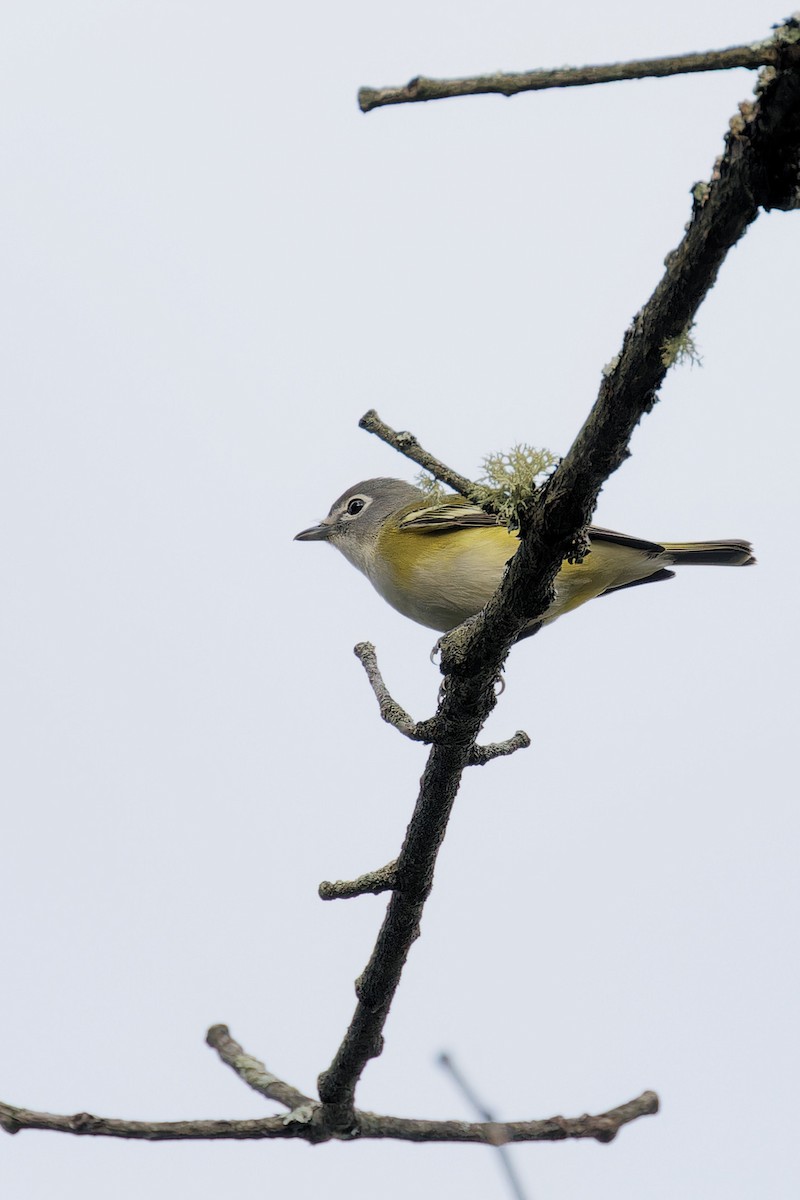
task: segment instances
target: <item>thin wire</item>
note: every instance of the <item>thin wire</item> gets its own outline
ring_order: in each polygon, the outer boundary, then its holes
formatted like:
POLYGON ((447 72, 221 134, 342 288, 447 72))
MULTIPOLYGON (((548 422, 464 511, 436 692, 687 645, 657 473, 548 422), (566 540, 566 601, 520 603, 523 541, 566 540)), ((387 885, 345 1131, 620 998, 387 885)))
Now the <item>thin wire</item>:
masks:
MULTIPOLYGON (((456 1066, 451 1056, 443 1052, 438 1057, 438 1064, 449 1072, 451 1077, 466 1099, 484 1121, 493 1122, 497 1119, 486 1107, 470 1086, 460 1071, 456 1066)), ((527 1200, 521 1181, 516 1172, 506 1145, 497 1145, 497 1150, 512 1193, 516 1200, 527 1200)))

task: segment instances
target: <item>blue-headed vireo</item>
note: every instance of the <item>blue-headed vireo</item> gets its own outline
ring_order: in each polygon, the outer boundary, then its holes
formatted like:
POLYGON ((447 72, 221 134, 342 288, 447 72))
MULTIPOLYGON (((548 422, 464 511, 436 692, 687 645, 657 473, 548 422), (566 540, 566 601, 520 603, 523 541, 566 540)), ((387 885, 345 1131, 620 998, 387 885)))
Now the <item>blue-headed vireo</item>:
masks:
MULTIPOLYGON (((519 539, 493 517, 456 494, 437 501, 406 481, 380 477, 356 484, 334 502, 327 517, 318 524, 300 532, 295 541, 328 541, 370 579, 379 594, 400 613, 437 631, 448 631, 481 609, 499 585, 505 565, 519 547, 519 539)), ((563 563, 555 579, 555 598, 539 622, 531 624, 530 632, 595 597, 638 584, 673 577, 670 566, 689 564, 745 566, 755 562, 749 542, 736 539, 693 543, 654 543, 595 527, 589 527, 590 550, 579 564, 563 563)))

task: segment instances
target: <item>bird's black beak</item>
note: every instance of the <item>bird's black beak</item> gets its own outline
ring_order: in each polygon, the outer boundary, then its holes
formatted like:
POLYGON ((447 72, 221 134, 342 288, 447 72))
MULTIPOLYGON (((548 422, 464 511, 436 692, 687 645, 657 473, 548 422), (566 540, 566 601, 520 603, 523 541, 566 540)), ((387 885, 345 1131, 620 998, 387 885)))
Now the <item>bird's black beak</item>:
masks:
POLYGON ((323 521, 298 533, 293 540, 302 541, 313 541, 328 540, 332 531, 332 526, 323 521))

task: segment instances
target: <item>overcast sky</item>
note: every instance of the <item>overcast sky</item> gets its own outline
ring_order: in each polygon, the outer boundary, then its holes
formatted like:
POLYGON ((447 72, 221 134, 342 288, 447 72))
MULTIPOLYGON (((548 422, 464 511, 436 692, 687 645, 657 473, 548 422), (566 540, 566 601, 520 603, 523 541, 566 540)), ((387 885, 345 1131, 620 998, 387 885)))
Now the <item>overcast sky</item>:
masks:
MULTIPOLYGON (((321 903, 319 880, 351 877, 394 858, 411 812, 425 753, 382 724, 351 646, 371 638, 395 696, 418 718, 432 714, 439 677, 427 658, 433 634, 402 619, 329 547, 292 543, 347 485, 376 474, 413 478, 413 467, 356 426, 369 406, 466 474, 478 474, 483 455, 522 441, 566 451, 631 318, 650 293, 690 214, 690 186, 709 175, 730 117, 754 85, 746 72, 357 112, 356 88, 436 75, 615 60, 760 40, 786 12, 767 0, 571 3, 405 0, 403 4, 28 0, 2 6, 0 72, 3 399, 0 430, 3 885, 0 1099, 33 1108, 149 1119, 258 1116, 275 1111, 221 1066, 202 1038, 219 1021, 275 1072, 308 1091, 340 1043, 386 899, 321 903)), ((797 1197, 796 1117, 797 677, 798 214, 763 215, 727 261, 696 325, 703 367, 675 369, 599 503, 599 523, 651 539, 751 538, 760 562, 752 571, 697 570, 587 606, 514 651, 487 740, 527 728, 533 748, 466 777, 441 856, 435 887, 386 1029, 386 1052, 364 1072, 361 1106, 402 1116, 474 1117, 434 1060, 446 1048, 501 1119, 601 1111, 654 1087, 664 1110, 623 1130, 614 1144, 525 1145, 511 1154, 535 1200, 797 1197)), ((0 1139, 0 1190, 19 1200, 105 1200, 450 1195, 476 1200, 508 1196, 494 1152, 471 1146, 126 1143, 29 1132, 0 1139)))

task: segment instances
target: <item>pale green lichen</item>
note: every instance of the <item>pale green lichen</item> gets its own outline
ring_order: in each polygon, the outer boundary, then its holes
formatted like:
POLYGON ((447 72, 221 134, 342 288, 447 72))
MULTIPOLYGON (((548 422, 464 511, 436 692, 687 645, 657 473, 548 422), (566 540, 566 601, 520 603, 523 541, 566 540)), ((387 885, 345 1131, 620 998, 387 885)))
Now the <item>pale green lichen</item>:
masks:
POLYGON ((779 42, 787 45, 791 45, 800 41, 800 13, 794 13, 782 23, 776 26, 773 38, 762 44, 768 45, 770 41, 779 42))
POLYGON ((705 204, 711 192, 711 187, 709 183, 701 181, 694 185, 691 192, 695 205, 700 208, 705 204))
POLYGON ((518 529, 526 507, 536 490, 549 476, 558 464, 559 458, 546 449, 539 449, 523 444, 517 444, 508 451, 488 455, 483 461, 484 474, 479 480, 472 498, 479 504, 489 506, 498 515, 498 519, 512 530, 518 529))
MULTIPOLYGON (((499 524, 505 524, 513 531, 518 530, 525 507, 537 489, 553 471, 560 460, 548 450, 534 448, 524 444, 517 444, 508 451, 487 455, 482 462, 483 472, 470 492, 468 500, 496 514, 499 524)), ((414 481, 432 503, 440 503, 450 494, 441 482, 426 472, 421 472, 414 481)))
POLYGON ((690 325, 679 334, 665 341, 662 346, 661 355, 662 364, 668 368, 674 365, 681 365, 687 362, 691 365, 702 365, 702 358, 692 337, 692 326, 690 325))
POLYGON ((427 471, 421 471, 416 478, 415 483, 433 503, 441 503, 448 493, 441 481, 432 476, 427 471))

